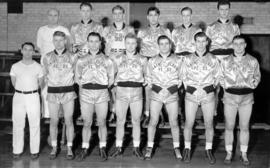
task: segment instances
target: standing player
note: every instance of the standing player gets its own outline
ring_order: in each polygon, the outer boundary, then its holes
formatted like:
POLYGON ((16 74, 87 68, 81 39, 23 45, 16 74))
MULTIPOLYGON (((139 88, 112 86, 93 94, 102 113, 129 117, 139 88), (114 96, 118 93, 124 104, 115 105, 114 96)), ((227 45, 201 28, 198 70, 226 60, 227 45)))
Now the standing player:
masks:
MULTIPOLYGON (((135 33, 133 28, 127 25, 124 21, 125 15, 125 11, 123 7, 119 5, 116 5, 116 6, 112 8, 112 14, 113 24, 109 26, 104 28, 103 35, 102 35, 105 39, 105 51, 106 55, 112 58, 113 57, 117 55, 122 54, 125 50, 125 36, 129 33, 135 33)), ((110 111, 112 112, 112 116, 115 112, 115 102, 115 92, 116 91, 112 90, 112 100, 110 104, 110 111)), ((111 118, 111 119, 115 117, 113 116, 109 117, 111 118)))
POLYGON ((219 15, 219 19, 207 27, 206 32, 207 36, 209 37, 211 41, 210 52, 215 55, 216 55, 219 60, 221 60, 227 56, 233 53, 232 44, 233 37, 240 34, 239 26, 233 23, 232 22, 230 18, 230 2, 227 0, 220 0, 217 5, 217 7, 219 15))
POLYGON ((87 42, 87 38, 90 32, 96 32, 100 34, 102 33, 103 29, 102 25, 92 20, 92 5, 88 2, 82 2, 80 5, 80 13, 81 19, 80 23, 79 23, 72 25, 70 32, 71 34, 73 45, 73 51, 76 52, 81 50, 87 42))
POLYGON ((195 46, 194 35, 199 32, 201 32, 201 29, 191 23, 192 11, 193 10, 189 7, 185 7, 181 9, 181 13, 183 24, 172 31, 172 40, 175 45, 175 53, 180 56, 184 56, 192 53, 195 52, 195 46))
POLYGON ((206 154, 210 164, 215 164, 215 159, 212 153, 212 145, 214 132, 213 125, 213 121, 215 105, 215 99, 214 92, 215 88, 219 81, 220 75, 220 70, 219 63, 216 57, 208 52, 205 47, 208 45, 208 39, 204 32, 200 32, 195 35, 196 52, 185 57, 183 61, 182 70, 183 82, 186 90, 185 101, 185 114, 186 118, 184 130, 185 148, 183 154, 183 161, 189 163, 190 159, 191 144, 192 130, 194 123, 197 110, 200 104, 202 109, 204 120, 206 139, 206 147, 205 145, 206 154))
POLYGON ((148 127, 148 140, 146 152, 145 159, 150 160, 153 154, 154 139, 157 125, 159 120, 159 114, 161 109, 164 103, 167 110, 170 125, 173 139, 174 153, 177 160, 182 158, 179 147, 179 139, 178 112, 178 88, 182 83, 180 76, 180 69, 181 59, 175 55, 171 53, 171 49, 172 43, 169 37, 163 35, 158 38, 159 51, 161 52, 156 56, 151 58, 148 63, 147 68, 147 74, 146 78, 147 82, 151 89, 150 114, 150 121, 148 127))
POLYGON ((124 130, 126 118, 128 107, 130 107, 132 120, 133 130, 133 143, 134 147, 133 152, 135 156, 141 159, 145 159, 139 148, 140 144, 141 127, 140 129, 140 120, 143 108, 143 98, 142 89, 144 82, 145 71, 147 63, 147 58, 144 57, 137 53, 137 38, 135 34, 130 33, 125 36, 125 44, 126 52, 113 58, 115 62, 117 70, 116 73, 117 73, 115 81, 116 89, 116 113, 117 117, 116 136, 116 148, 111 156, 115 157, 122 154, 122 147, 124 134, 124 130))
POLYGON ((78 160, 83 160, 88 154, 89 143, 91 136, 91 128, 93 120, 93 115, 96 111, 97 120, 97 124, 99 128, 98 134, 100 142, 99 143, 101 159, 103 160, 107 160, 106 146, 107 134, 106 120, 108 108, 108 101, 110 100, 108 88, 109 88, 113 85, 115 72, 114 71, 114 66, 113 61, 102 53, 100 49, 102 39, 99 33, 93 32, 88 35, 89 54, 82 58, 78 60, 76 67, 76 82, 78 83, 80 90, 79 89, 80 98, 81 112, 83 120, 82 141, 83 139, 81 152, 78 157, 78 160))
POLYGON ((77 96, 74 90, 74 69, 76 61, 76 56, 70 53, 65 47, 67 40, 65 33, 60 31, 56 31, 53 35, 53 43, 56 49, 46 54, 43 60, 47 84, 48 86, 48 93, 47 98, 49 107, 50 115, 50 134, 51 140, 52 150, 50 154, 50 159, 55 159, 57 155, 57 139, 58 131, 59 111, 61 107, 63 109, 65 124, 67 128, 66 130, 67 142, 67 154, 66 158, 70 160, 74 157, 72 150, 73 141, 74 133, 73 116, 74 108, 74 100, 77 96))
POLYGON ((225 90, 223 99, 224 107, 225 121, 226 125, 225 130, 225 147, 227 155, 224 161, 227 164, 231 163, 232 159, 232 154, 234 135, 234 130, 236 117, 238 112, 239 116, 240 138, 240 146, 241 156, 240 158, 244 165, 248 166, 250 163, 248 159, 247 154, 249 139, 249 124, 250 118, 252 111, 252 106, 254 102, 253 92, 256 87, 260 81, 261 75, 258 60, 245 52, 246 42, 243 36, 234 36, 233 43, 234 53, 226 58, 221 63, 222 70, 223 74, 221 85, 225 90))
MULTIPOLYGON (((55 49, 53 43, 53 36, 54 32, 58 31, 62 31, 63 32, 67 35, 68 39, 70 38, 70 34, 68 29, 67 28, 60 25, 59 24, 60 13, 58 9, 56 9, 52 8, 54 9, 49 9, 47 13, 48 20, 48 24, 39 28, 37 34, 37 46, 41 55, 41 65, 43 65, 43 59, 48 52, 50 52, 55 49)), ((42 98, 43 106, 42 104, 43 114, 44 118, 49 118, 49 114, 48 103, 46 99, 47 95, 47 86, 45 86, 42 91, 42 98)), ((70 42, 69 40, 68 43, 70 42)))
MULTIPOLYGON (((140 53, 141 55, 146 57, 149 59, 152 57, 156 56, 159 52, 159 46, 157 42, 158 37, 162 35, 165 35, 171 38, 171 35, 170 30, 160 25, 159 22, 160 10, 156 7, 149 7, 147 11, 147 19, 149 23, 148 27, 144 29, 139 30, 137 37, 141 40, 141 46, 140 53)), ((145 89, 145 96, 146 94, 144 112, 147 117, 149 117, 150 103, 150 98, 151 88, 148 87, 150 86, 146 86, 145 89)))
POLYGON ((24 136, 25 120, 26 114, 29 122, 30 134, 30 150, 32 159, 36 159, 39 157, 40 139, 40 100, 38 92, 38 88, 42 85, 43 81, 43 71, 41 65, 32 59, 32 55, 34 54, 34 46, 31 42, 27 42, 22 44, 21 51, 23 57, 22 60, 12 65, 10 73, 11 79, 12 84, 15 89, 15 93, 13 97, 12 108, 13 134, 13 159, 19 159, 23 151, 24 143, 24 136))

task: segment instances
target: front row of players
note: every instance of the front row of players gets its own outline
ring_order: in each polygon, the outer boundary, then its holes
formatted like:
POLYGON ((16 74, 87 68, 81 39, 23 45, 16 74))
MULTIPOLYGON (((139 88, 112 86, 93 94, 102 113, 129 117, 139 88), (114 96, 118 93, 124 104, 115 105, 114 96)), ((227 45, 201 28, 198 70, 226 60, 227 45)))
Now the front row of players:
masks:
POLYGON ((238 111, 239 117, 241 159, 245 165, 249 164, 247 154, 249 135, 249 123, 253 101, 253 91, 257 86, 260 80, 259 64, 256 59, 245 52, 246 44, 245 39, 241 36, 234 37, 233 42, 234 53, 220 62, 216 57, 207 51, 208 37, 201 31, 194 36, 196 49, 194 53, 181 58, 171 52, 172 46, 171 40, 167 36, 163 35, 158 38, 159 54, 148 60, 137 53, 137 37, 133 34, 128 34, 125 38, 126 52, 110 59, 101 52, 101 36, 97 33, 93 32, 88 35, 89 54, 82 58, 78 58, 76 54, 72 54, 65 48, 66 38, 65 33, 57 31, 53 36, 53 42, 56 49, 44 56, 44 71, 32 58, 34 47, 33 43, 24 43, 22 47, 23 60, 13 65, 10 73, 15 92, 13 99, 13 153, 15 158, 19 157, 23 149, 23 133, 24 123, 21 119, 27 114, 29 119, 30 131, 30 146, 33 159, 37 158, 39 151, 39 116, 39 107, 38 86, 44 75, 44 80, 48 87, 48 99, 51 119, 50 124, 50 131, 52 150, 50 154, 50 159, 55 159, 57 155, 57 127, 59 119, 59 109, 63 107, 65 123, 67 127, 66 131, 67 139, 67 159, 73 159, 74 155, 72 149, 74 133, 73 119, 74 99, 77 97, 73 86, 75 82, 79 85, 79 98, 83 121, 82 140, 82 149, 77 157, 81 161, 88 155, 89 143, 91 136, 91 126, 93 122, 93 113, 96 112, 97 119, 100 153, 102 160, 107 160, 106 144, 107 136, 106 118, 108 109, 109 91, 113 89, 116 94, 116 113, 117 117, 116 132, 116 147, 109 156, 114 157, 123 154, 123 142, 125 121, 128 107, 130 107, 133 129, 133 154, 141 159, 150 160, 153 154, 154 138, 161 108, 165 105, 169 120, 173 141, 174 153, 176 158, 188 163, 191 159, 191 143, 192 131, 198 106, 202 108, 205 126, 206 141, 205 150, 210 164, 215 164, 215 158, 212 152, 212 145, 214 132, 213 125, 213 118, 215 111, 215 89, 219 84, 224 88, 224 95, 223 99, 225 119, 225 146, 227 154, 224 163, 230 163, 232 159, 233 130, 235 125, 235 119, 238 111), (143 88, 147 85, 151 88, 150 99, 150 120, 148 126, 148 140, 145 155, 140 151, 140 138, 141 132, 140 121, 143 105, 143 88), (183 84, 186 91, 185 102, 184 150, 182 158, 180 150, 178 115, 178 89, 183 84))

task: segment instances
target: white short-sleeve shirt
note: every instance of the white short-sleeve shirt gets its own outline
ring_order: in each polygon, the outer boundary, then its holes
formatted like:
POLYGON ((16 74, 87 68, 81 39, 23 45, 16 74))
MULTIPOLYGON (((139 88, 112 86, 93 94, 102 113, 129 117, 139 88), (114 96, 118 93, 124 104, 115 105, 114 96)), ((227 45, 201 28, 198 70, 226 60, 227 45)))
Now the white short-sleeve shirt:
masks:
POLYGON ((22 63, 22 61, 18 61, 18 62, 12 65, 10 72, 10 76, 12 76, 16 77, 15 89, 17 90, 24 91, 30 91, 37 90, 38 88, 39 82, 38 84, 38 79, 43 77, 43 70, 40 64, 35 61, 33 61, 33 63, 29 65, 22 63))

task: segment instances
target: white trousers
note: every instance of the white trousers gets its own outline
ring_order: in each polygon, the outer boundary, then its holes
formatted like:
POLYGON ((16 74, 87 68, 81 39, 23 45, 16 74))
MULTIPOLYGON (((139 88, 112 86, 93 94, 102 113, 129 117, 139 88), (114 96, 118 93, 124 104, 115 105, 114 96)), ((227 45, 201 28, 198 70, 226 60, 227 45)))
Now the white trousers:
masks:
POLYGON ((15 92, 14 96, 13 97, 12 109, 13 133, 13 153, 15 154, 19 154, 23 152, 24 142, 24 135, 25 121, 26 115, 27 115, 29 123, 30 133, 30 151, 33 155, 34 154, 39 152, 40 144, 40 98, 38 93, 28 94, 23 94, 15 92))

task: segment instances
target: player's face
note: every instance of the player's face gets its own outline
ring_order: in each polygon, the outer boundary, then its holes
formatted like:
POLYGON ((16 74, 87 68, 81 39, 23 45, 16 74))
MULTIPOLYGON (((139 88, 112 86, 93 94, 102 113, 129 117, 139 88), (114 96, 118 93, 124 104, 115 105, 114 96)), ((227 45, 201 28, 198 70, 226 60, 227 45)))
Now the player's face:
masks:
POLYGON ((235 39, 233 42, 233 48, 235 53, 237 54, 241 54, 245 52, 246 44, 245 40, 243 39, 235 39))
POLYGON ((159 18, 159 14, 157 13, 156 12, 156 11, 150 11, 148 15, 147 16, 148 22, 149 20, 150 25, 157 25, 158 23, 159 18))
POLYGON ((90 51, 95 52, 99 51, 101 44, 101 43, 100 39, 96 36, 90 36, 88 39, 88 46, 90 50, 90 51))
POLYGON ((59 20, 59 13, 55 10, 50 10, 48 13, 48 18, 49 24, 57 24, 59 20))
POLYGON ((195 42, 196 46, 196 51, 200 52, 204 52, 206 49, 206 45, 207 47, 208 42, 206 37, 197 37, 195 42))
POLYGON ((185 24, 190 24, 191 20, 191 15, 192 15, 190 10, 184 10, 182 13, 182 17, 184 25, 185 24))
POLYGON ((34 55, 34 50, 32 46, 30 45, 24 45, 24 46, 21 50, 21 52, 24 58, 32 58, 33 53, 34 55))
POLYGON ((81 18, 84 20, 89 20, 91 17, 91 13, 92 11, 90 7, 88 6, 82 6, 80 12, 81 18))
POLYGON ((65 47, 66 41, 65 37, 59 36, 54 36, 53 39, 53 43, 56 50, 63 50, 65 47))
POLYGON ((161 54, 166 54, 170 53, 171 49, 171 45, 168 39, 163 39, 159 41, 159 49, 161 54))
POLYGON ((132 38, 127 38, 125 41, 125 47, 127 52, 131 52, 129 53, 135 52, 137 46, 137 42, 136 39, 132 38))
POLYGON ((122 10, 118 9, 115 9, 112 14, 113 15, 112 18, 113 16, 113 21, 116 22, 123 22, 124 18, 124 14, 122 10))
POLYGON ((226 19, 229 17, 230 8, 229 5, 220 5, 218 10, 219 14, 220 19, 221 18, 226 19))

